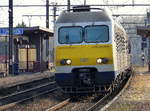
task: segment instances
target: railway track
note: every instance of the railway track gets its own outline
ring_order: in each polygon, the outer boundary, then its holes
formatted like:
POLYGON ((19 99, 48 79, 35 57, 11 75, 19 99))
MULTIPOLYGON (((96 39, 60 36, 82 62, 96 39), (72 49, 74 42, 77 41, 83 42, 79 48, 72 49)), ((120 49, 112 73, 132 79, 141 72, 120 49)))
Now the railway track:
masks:
POLYGON ((129 85, 130 82, 132 78, 132 75, 123 81, 121 86, 116 90, 114 91, 116 92, 110 92, 105 95, 93 105, 85 111, 104 111, 118 98, 124 91, 129 85))
MULTIPOLYGON (((108 93, 103 96, 102 95, 100 96, 99 94, 99 97, 95 95, 95 96, 92 97, 92 96, 82 98, 78 97, 81 99, 74 100, 71 98, 69 98, 65 100, 63 98, 62 102, 53 103, 48 109, 48 106, 43 110, 48 111, 57 111, 55 110, 62 111, 95 111, 104 111, 114 99, 112 98, 116 98, 119 95, 125 90, 129 83, 131 79, 131 77, 126 81, 128 82, 124 82, 125 86, 124 85, 121 87, 124 87, 119 89, 123 89, 121 91, 119 90, 114 94, 108 93), (117 93, 120 92, 119 94, 117 93)), ((3 110, 5 110, 13 107, 19 103, 20 103, 33 98, 44 94, 47 94, 54 91, 59 92, 60 92, 55 85, 55 81, 54 83, 45 85, 43 89, 39 89, 39 91, 35 92, 30 90, 26 92, 25 91, 21 91, 24 92, 17 97, 18 98, 20 98, 21 96, 21 99, 15 99, 15 101, 13 97, 12 96, 13 99, 9 99, 6 97, 8 99, 1 98, 0 101, 0 111, 3 110), (22 99, 22 95, 24 96, 25 95, 24 99, 23 97, 22 99), (51 88, 56 87, 53 89, 51 88), (47 89, 46 90, 46 91, 43 90, 47 89), (2 99, 2 103, 1 101, 2 99)), ((36 87, 37 89, 41 87, 37 87, 36 87)), ((42 87, 44 86, 40 86, 42 87)), ((34 91, 34 88, 33 89, 34 91)), ((15 96, 14 97, 16 98, 15 96)))
POLYGON ((34 98, 37 97, 41 96, 43 95, 57 90, 58 88, 56 84, 56 82, 49 82, 51 83, 47 83, 40 85, 39 85, 33 88, 27 89, 23 91, 18 92, 8 95, 4 97, 0 98, 0 111, 8 109, 13 107, 18 104, 34 98))
POLYGON ((119 96, 120 95, 121 95, 128 86, 132 78, 132 76, 129 77, 125 80, 124 80, 122 85, 121 85, 118 90, 113 93, 111 93, 111 92, 104 95, 103 96, 101 95, 93 97, 89 97, 93 99, 92 101, 91 99, 89 103, 88 99, 83 102, 79 101, 81 102, 72 102, 72 99, 67 99, 56 105, 51 107, 52 108, 48 108, 48 109, 44 111, 57 111, 55 110, 63 111, 67 111, 65 110, 70 111, 102 111, 106 110, 107 107, 116 100, 119 96), (78 107, 83 107, 81 108, 78 107), (93 101, 94 99, 94 103, 93 101), (97 99, 98 98, 100 99, 97 99))
POLYGON ((132 80, 132 78, 134 74, 132 74, 128 79, 126 83, 124 83, 124 84, 121 89, 122 90, 120 90, 115 94, 111 97, 110 98, 110 99, 107 103, 103 105, 104 106, 100 108, 100 111, 105 111, 112 103, 116 101, 123 92, 127 89, 129 85, 132 80))
POLYGON ((132 78, 132 75, 129 77, 125 80, 124 80, 122 84, 119 88, 120 89, 118 89, 114 92, 107 93, 106 95, 96 102, 96 103, 86 110, 87 111, 104 111, 118 98, 125 90, 129 85, 132 78))
POLYGON ((54 76, 50 77, 49 77, 41 79, 37 79, 30 81, 32 80, 28 81, 23 82, 25 81, 23 81, 19 83, 17 83, 11 84, 5 87, 1 87, 0 90, 0 96, 6 96, 16 92, 19 92, 30 88, 34 88, 36 86, 47 83, 54 81, 54 76))
POLYGON ((72 99, 68 98, 70 99, 67 99, 59 103, 58 104, 51 107, 46 110, 47 111, 55 111, 59 109, 60 109, 68 104, 70 103, 68 102, 72 99))

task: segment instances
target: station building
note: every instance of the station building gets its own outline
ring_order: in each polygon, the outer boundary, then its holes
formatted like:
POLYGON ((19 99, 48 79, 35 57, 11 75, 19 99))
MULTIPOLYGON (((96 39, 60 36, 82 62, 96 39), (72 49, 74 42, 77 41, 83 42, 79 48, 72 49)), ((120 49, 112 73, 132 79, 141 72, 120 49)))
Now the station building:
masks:
MULTIPOLYGON (((53 63, 53 33, 51 30, 37 26, 38 27, 19 28, 14 28, 13 31, 13 36, 14 50, 14 54, 13 59, 14 63, 13 63, 15 67, 14 68, 14 72, 18 74, 18 73, 27 72, 38 72, 47 70, 49 65, 53 63)), ((9 39, 8 32, 9 34, 8 28, 0 28, 0 73, 4 74, 8 74, 9 58, 9 39)))

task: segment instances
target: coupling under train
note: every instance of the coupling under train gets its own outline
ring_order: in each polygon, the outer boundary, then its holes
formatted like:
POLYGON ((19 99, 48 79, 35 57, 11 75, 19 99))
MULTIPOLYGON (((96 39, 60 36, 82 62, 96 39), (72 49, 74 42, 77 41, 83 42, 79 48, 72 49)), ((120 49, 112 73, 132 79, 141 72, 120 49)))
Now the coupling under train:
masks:
POLYGON ((98 92, 102 92, 108 90, 116 81, 120 81, 127 76, 131 70, 130 53, 130 45, 128 37, 122 26, 113 19, 113 17, 109 14, 107 10, 103 9, 93 9, 87 6, 85 7, 76 7, 69 11, 63 11, 56 21, 54 34, 55 64, 56 71, 55 76, 56 81, 65 93, 83 93, 98 92))

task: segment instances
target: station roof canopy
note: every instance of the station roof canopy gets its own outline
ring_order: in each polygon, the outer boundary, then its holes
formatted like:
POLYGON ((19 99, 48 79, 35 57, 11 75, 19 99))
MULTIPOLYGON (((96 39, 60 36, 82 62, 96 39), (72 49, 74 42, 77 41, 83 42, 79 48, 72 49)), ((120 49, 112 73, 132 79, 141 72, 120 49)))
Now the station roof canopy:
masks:
MULTIPOLYGON (((47 28, 43 28, 38 26, 34 27, 30 27, 20 28, 13 28, 13 35, 16 36, 24 35, 27 36, 32 36, 36 35, 37 36, 41 36, 41 34, 44 38, 45 35, 51 37, 53 37, 53 31, 47 28)), ((7 27, 1 27, 0 30, 0 36, 8 36, 9 34, 9 28, 7 27)))
POLYGON ((146 26, 137 26, 137 35, 141 35, 143 37, 150 37, 150 27, 146 26))
POLYGON ((28 35, 26 36, 32 35, 30 36, 35 35, 44 35, 42 36, 46 35, 52 37, 53 37, 53 31, 50 30, 50 29, 37 26, 35 27, 31 27, 25 28, 23 34, 21 35, 28 35))

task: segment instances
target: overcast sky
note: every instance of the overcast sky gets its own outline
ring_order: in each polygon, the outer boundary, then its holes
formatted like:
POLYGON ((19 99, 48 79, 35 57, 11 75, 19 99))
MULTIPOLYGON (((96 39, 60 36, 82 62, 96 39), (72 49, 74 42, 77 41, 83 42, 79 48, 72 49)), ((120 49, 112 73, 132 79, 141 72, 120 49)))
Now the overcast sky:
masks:
MULTIPOLYGON (((27 14, 36 15, 44 15, 46 12, 46 8, 44 7, 29 7, 27 8, 14 8, 14 26, 16 26, 16 24, 21 23, 23 20, 29 27, 29 18, 22 15, 29 15, 27 14)), ((134 1, 136 5, 137 4, 141 4, 145 3, 146 4, 150 4, 150 0, 87 0, 87 4, 102 4, 106 3, 113 4, 130 4, 134 1)), ((117 7, 112 9, 113 13, 119 13, 130 14, 128 13, 135 14, 146 14, 146 11, 148 7, 123 7, 117 8, 117 7)), ((40 5, 44 5, 46 4, 46 0, 13 0, 15 6, 16 5, 23 5, 25 4, 32 5, 36 4, 40 5)), ((8 8, 0 8, 0 27, 7 27, 8 25, 8 8)), ((31 26, 40 26, 45 27, 45 17, 32 17, 31 20, 31 26)), ((58 4, 67 4, 67 0, 49 0, 51 4, 56 2, 58 4)), ((71 4, 78 5, 80 5, 84 3, 84 0, 71 0, 71 4)), ((0 0, 0 5, 8 5, 8 1, 10 0, 0 0)), ((52 23, 53 18, 51 16, 50 19, 50 27, 52 30, 53 24, 52 26, 53 21, 52 23)), ((59 14, 62 10, 62 8, 58 8, 59 11, 56 13, 59 14)), ((50 7, 50 14, 52 14, 52 7, 50 7)))

